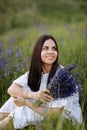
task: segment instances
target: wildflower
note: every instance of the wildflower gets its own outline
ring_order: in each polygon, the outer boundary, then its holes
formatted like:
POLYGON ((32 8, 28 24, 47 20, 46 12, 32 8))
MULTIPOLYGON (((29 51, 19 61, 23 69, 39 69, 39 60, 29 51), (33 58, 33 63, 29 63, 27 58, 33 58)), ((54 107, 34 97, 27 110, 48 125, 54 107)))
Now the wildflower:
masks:
POLYGON ((3 45, 0 41, 0 58, 2 58, 2 53, 3 49, 3 45))
POLYGON ((6 58, 2 58, 0 61, 0 79, 2 77, 6 67, 8 66, 8 60, 6 58))
POLYGON ((63 98, 67 97, 71 95, 73 95, 73 93, 75 93, 80 90, 81 90, 82 87, 77 80, 76 77, 71 71, 73 69, 77 66, 73 64, 68 67, 60 68, 59 69, 59 66, 54 76, 51 80, 47 87, 47 89, 49 89, 51 95, 54 99, 57 98, 63 98))
POLYGON ((18 58, 22 58, 22 52, 21 48, 19 48, 16 50, 15 57, 18 58))
POLYGON ((4 71, 4 69, 8 64, 8 60, 5 58, 4 58, 0 60, 0 69, 1 67, 0 71, 2 68, 4 71))
POLYGON ((5 51, 8 56, 10 56, 13 52, 13 50, 11 49, 6 49, 5 51))
POLYGON ((15 41, 14 37, 11 37, 10 39, 10 43, 13 44, 15 43, 15 41))

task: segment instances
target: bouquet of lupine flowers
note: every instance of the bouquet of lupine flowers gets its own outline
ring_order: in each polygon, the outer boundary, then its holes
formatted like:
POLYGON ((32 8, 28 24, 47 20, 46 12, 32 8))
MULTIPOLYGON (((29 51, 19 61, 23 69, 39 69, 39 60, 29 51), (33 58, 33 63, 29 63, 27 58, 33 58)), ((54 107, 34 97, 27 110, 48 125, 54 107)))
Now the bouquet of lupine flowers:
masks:
POLYGON ((60 67, 59 66, 55 74, 51 80, 47 87, 48 90, 49 88, 50 94, 54 99, 59 98, 64 98, 74 94, 75 93, 80 91, 81 89, 82 91, 82 87, 80 83, 78 81, 80 80, 77 80, 77 74, 76 76, 73 72, 72 74, 72 69, 73 69, 77 66, 73 64, 69 65, 71 66, 63 67, 62 68, 60 67))
MULTIPOLYGON (((70 96, 74 94, 75 93, 80 92, 82 89, 82 87, 80 83, 79 84, 79 80, 77 74, 73 73, 72 70, 77 66, 74 64, 69 65, 71 66, 61 67, 59 66, 56 71, 55 75, 53 77, 50 81, 51 82, 47 85, 47 89, 50 91, 50 95, 54 98, 52 99, 61 98, 65 98, 70 96)), ((43 102, 38 101, 33 105, 37 106, 41 105, 43 102)))

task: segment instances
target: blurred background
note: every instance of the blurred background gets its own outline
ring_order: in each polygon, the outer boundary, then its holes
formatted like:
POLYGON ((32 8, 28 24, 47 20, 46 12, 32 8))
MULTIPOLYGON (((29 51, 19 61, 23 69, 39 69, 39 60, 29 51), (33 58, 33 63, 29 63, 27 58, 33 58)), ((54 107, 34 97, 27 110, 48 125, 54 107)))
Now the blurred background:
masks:
POLYGON ((0 107, 9 97, 8 93, 7 95, 7 90, 10 85, 11 85, 12 81, 22 74, 26 72, 28 69, 29 63, 31 58, 32 50, 33 46, 38 38, 43 34, 49 34, 53 36, 57 41, 59 48, 59 63, 64 65, 68 65, 72 63, 76 63, 77 67, 76 71, 78 71, 80 76, 80 81, 83 87, 82 93, 81 96, 81 104, 83 111, 84 119, 86 123, 87 121, 87 0, 33 0, 0 0, 0 107))

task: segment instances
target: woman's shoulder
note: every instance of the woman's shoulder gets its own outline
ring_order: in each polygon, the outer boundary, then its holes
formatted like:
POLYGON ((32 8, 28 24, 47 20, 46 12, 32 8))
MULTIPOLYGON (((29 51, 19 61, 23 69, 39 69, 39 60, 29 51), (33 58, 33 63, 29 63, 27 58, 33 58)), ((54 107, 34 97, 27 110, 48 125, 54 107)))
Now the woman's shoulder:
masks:
POLYGON ((16 83, 22 86, 23 86, 27 85, 28 75, 29 75, 29 71, 26 72, 20 76, 15 80, 14 79, 13 83, 16 83))
POLYGON ((29 71, 26 72, 18 77, 17 79, 23 79, 27 77, 28 77, 29 71))

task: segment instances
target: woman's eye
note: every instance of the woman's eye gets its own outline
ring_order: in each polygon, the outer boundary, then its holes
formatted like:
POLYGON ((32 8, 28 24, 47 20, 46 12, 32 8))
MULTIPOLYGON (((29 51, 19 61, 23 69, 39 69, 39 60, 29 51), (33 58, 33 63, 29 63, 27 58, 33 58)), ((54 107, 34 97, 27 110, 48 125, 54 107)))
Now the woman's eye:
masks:
POLYGON ((48 50, 48 47, 43 47, 42 50, 48 50))
POLYGON ((57 48, 55 47, 52 48, 53 51, 57 51, 57 48))
POLYGON ((51 49, 53 51, 57 51, 57 48, 55 47, 50 48, 46 46, 42 48, 42 50, 47 51, 51 49))

